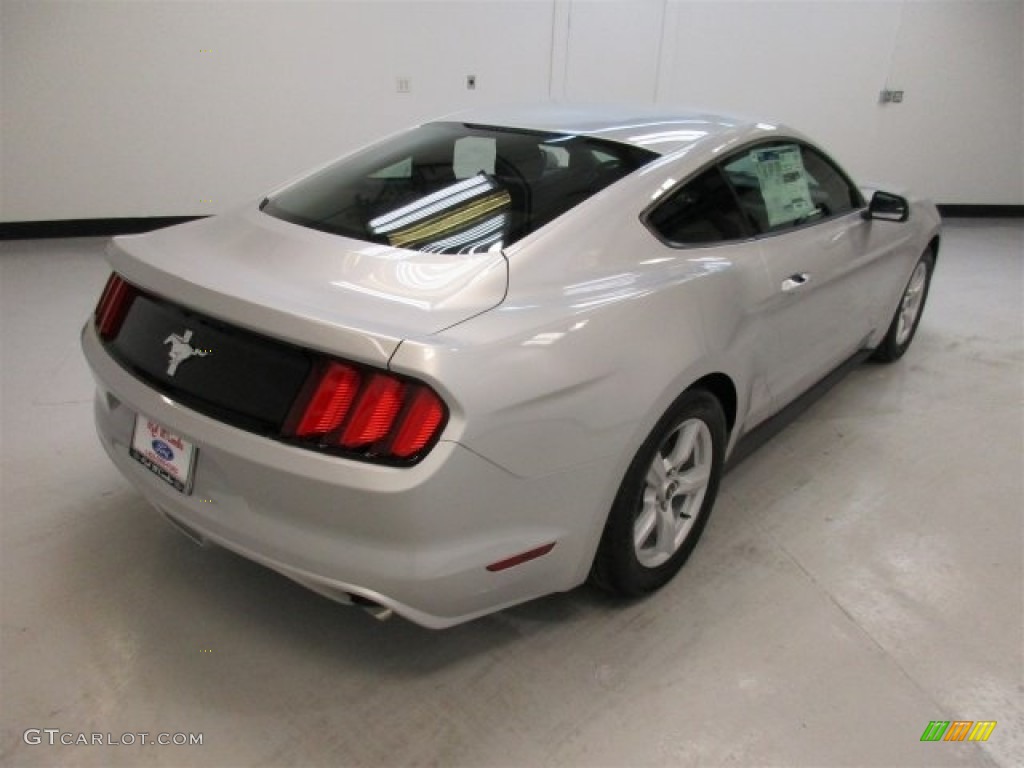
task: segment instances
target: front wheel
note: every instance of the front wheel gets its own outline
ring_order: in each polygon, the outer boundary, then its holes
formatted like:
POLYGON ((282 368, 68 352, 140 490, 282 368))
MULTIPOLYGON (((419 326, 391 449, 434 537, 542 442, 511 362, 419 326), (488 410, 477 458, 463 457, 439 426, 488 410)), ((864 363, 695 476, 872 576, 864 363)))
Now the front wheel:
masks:
POLYGON ((931 277, 934 267, 934 253, 929 248, 923 254, 914 269, 909 280, 886 335, 872 355, 872 359, 884 363, 893 362, 901 358, 911 343, 918 327, 929 290, 931 277))
POLYGON ((606 590, 631 597, 651 592, 666 584, 683 565, 695 546, 705 526, 716 496, 723 467, 727 432, 725 416, 717 399, 705 390, 692 390, 684 393, 659 421, 632 461, 611 509, 591 573, 592 581, 606 590))

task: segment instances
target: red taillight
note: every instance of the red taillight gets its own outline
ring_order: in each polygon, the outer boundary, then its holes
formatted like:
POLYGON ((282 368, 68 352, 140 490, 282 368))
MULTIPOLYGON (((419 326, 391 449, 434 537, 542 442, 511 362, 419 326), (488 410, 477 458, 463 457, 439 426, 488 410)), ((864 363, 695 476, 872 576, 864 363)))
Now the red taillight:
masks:
POLYGON ((402 404, 402 383, 393 377, 379 373, 373 375, 365 386, 351 418, 341 438, 341 445, 346 448, 357 448, 377 441, 387 435, 402 404))
POLYGON ((359 373, 351 367, 332 362, 321 375, 317 386, 294 431, 296 435, 301 437, 325 435, 337 429, 347 414, 359 384, 359 373))
POLYGON ((100 298, 95 311, 95 319, 97 331, 100 337, 105 340, 109 340, 115 337, 119 331, 137 293, 137 289, 122 278, 116 273, 112 273, 100 298))
POLYGON ((412 460, 437 437, 445 417, 445 407, 439 397, 426 386, 380 371, 367 370, 357 366, 336 361, 331 361, 316 368, 285 425, 284 432, 286 436, 315 440, 317 446, 357 452, 370 458, 412 460))
POLYGON ((444 416, 444 407, 439 398, 431 390, 421 387, 416 389, 410 400, 410 405, 392 443, 391 452, 398 457, 405 458, 415 454, 423 448, 433 436, 444 416))

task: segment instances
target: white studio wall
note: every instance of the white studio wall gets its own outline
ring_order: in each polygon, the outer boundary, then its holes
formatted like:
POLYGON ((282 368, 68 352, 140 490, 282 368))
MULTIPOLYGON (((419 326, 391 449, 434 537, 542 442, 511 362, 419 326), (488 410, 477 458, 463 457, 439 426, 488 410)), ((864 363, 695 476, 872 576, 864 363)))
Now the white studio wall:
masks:
POLYGON ((920 157, 927 157, 934 177, 941 175, 943 185, 931 193, 940 201, 1020 205, 1024 200, 1024 1, 1002 3, 975 2, 910 3, 906 6, 899 45, 894 49, 890 83, 914 83, 912 97, 897 109, 881 109, 875 135, 876 144, 917 148, 910 152, 888 152, 878 170, 926 190, 920 157), (931 131, 918 130, 921 125, 931 126, 931 131))
POLYGON ((282 180, 386 132, 475 101, 542 98, 548 94, 551 8, 529 3, 417 3, 51 2, 3 3, 3 188, 1 220, 212 214, 253 197, 282 180), (478 90, 465 91, 466 74, 478 76, 478 90), (409 93, 397 93, 398 77, 410 80, 409 93))
POLYGON ((612 101, 690 105, 789 122, 821 140, 858 179, 909 186, 947 204, 1024 204, 1024 4, 1019 0, 844 1, 490 0, 319 2, 132 2, 3 0, 0 20, 2 123, 0 127, 0 221, 18 221, 211 214, 258 196, 273 185, 383 133, 460 108, 490 103, 555 100, 612 101), (883 87, 905 91, 904 103, 880 105, 877 98, 883 87), (465 87, 468 74, 476 77, 476 89, 465 87))

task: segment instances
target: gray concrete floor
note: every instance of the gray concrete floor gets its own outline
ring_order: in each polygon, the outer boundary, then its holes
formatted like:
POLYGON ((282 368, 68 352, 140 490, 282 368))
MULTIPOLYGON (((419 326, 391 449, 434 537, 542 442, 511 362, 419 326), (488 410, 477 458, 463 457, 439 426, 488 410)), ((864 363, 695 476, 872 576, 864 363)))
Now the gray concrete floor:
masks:
POLYGON ((398 620, 384 624, 332 603, 227 552, 199 548, 167 526, 117 474, 97 445, 91 422, 91 382, 78 349, 77 334, 107 277, 99 239, 0 243, 2 399, 2 527, 0 531, 0 765, 301 765, 862 766, 1021 765, 1024 754, 1022 663, 1022 534, 1024 438, 1024 225, 1019 221, 949 221, 930 300, 915 345, 896 366, 864 365, 728 476, 704 539, 678 579, 643 602, 621 603, 584 587, 437 634, 398 620), (202 746, 67 746, 24 743, 30 727, 72 734, 202 733, 202 746), (997 720, 988 743, 920 743, 929 720, 997 720))

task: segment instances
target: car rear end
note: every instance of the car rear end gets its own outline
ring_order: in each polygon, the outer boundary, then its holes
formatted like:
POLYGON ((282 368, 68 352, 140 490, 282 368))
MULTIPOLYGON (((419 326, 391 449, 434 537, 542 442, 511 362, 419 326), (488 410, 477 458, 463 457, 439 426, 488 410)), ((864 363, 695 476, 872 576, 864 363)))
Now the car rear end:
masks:
MULTIPOLYGON (((303 289, 301 306, 288 306, 288 285, 279 286, 280 296, 249 299, 268 278, 265 262, 284 240, 309 234, 255 212, 234 221, 212 220, 176 230, 116 240, 109 253, 116 270, 82 334, 83 349, 97 383, 95 418, 102 445, 116 466, 170 521, 197 541, 218 543, 339 601, 384 606, 426 626, 445 626, 546 591, 561 580, 544 562, 506 574, 501 561, 553 542, 558 533, 525 526, 512 507, 525 491, 514 476, 457 444, 462 419, 457 397, 439 382, 388 371, 388 361, 401 342, 391 333, 398 322, 429 330, 497 303, 504 291, 504 263, 500 254, 481 260, 474 271, 476 303, 453 310, 414 306, 418 321, 389 308, 384 299, 341 289, 319 297, 312 283, 303 289), (260 248, 218 249, 218 265, 199 286, 187 279, 203 258, 161 259, 159 252, 194 254, 220 239, 215 231, 230 226, 242 233, 258 227, 260 248), (325 308, 333 303, 349 305, 333 319, 325 308), (245 279, 253 260, 264 265, 245 279)), ((376 253, 379 294, 395 253, 376 253)), ((329 241, 337 261, 352 254, 335 236, 312 233, 329 241)), ((306 242, 306 269, 291 278, 291 289, 315 272, 306 242)), ((444 258, 419 260, 438 276, 444 258)), ((452 305, 461 287, 448 285, 452 305)))
POLYGON ((613 485, 606 463, 524 477, 461 441, 470 420, 480 433, 487 414, 466 412, 460 391, 475 367, 503 358, 500 344, 475 353, 446 344, 444 332, 496 308, 505 298, 508 270, 502 246, 540 227, 650 157, 642 151, 567 137, 444 124, 369 150, 237 212, 139 236, 116 238, 107 253, 114 273, 81 337, 97 385, 95 415, 101 443, 115 465, 173 524, 196 540, 222 545, 336 600, 394 611, 425 626, 444 627, 550 592, 573 587, 585 578, 596 535, 592 530, 613 485), (570 172, 573 153, 586 160, 586 175, 570 172), (582 191, 567 203, 563 193, 576 179, 582 191), (397 355, 411 341, 416 353, 397 355))

